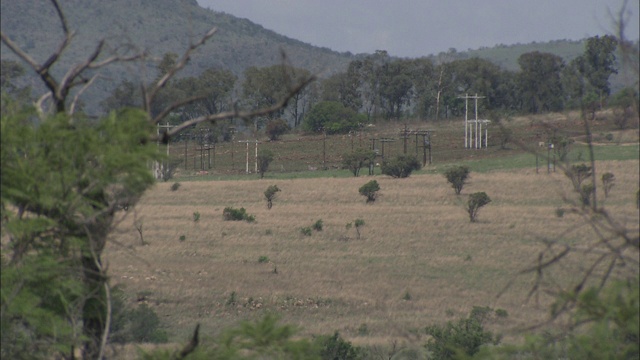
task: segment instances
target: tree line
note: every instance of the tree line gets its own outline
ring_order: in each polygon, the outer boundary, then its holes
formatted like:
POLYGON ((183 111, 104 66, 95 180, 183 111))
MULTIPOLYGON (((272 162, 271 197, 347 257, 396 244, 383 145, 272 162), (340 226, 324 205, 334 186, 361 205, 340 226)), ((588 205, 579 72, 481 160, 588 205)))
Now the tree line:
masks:
MULTIPOLYGON (((595 117, 595 112, 608 104, 624 108, 638 103, 638 90, 627 87, 612 96, 609 78, 618 72, 616 57, 618 44, 615 37, 606 35, 587 38, 584 53, 567 63, 558 55, 536 51, 523 54, 518 59, 519 71, 506 70, 487 60, 475 58, 444 61, 427 58, 409 59, 394 59, 385 51, 378 51, 363 58, 351 61, 346 70, 318 81, 299 92, 281 109, 240 125, 254 131, 265 131, 273 141, 291 128, 299 128, 311 132, 346 133, 366 122, 414 119, 433 121, 465 116, 465 101, 460 96, 467 94, 477 94, 485 97, 478 104, 478 110, 484 114, 534 114, 579 109, 584 116, 595 117)), ((171 79, 159 90, 150 107, 152 116, 161 116, 163 121, 176 125, 194 118, 231 110, 235 107, 258 109, 273 105, 300 79, 311 76, 310 70, 291 66, 284 58, 283 64, 264 67, 248 67, 239 78, 229 69, 209 68, 198 76, 171 79), (172 112, 161 114, 161 110, 172 106, 172 112)), ((107 112, 124 107, 144 107, 140 85, 124 79, 101 104, 102 111, 107 112)), ((198 125, 212 130, 210 142, 229 141, 233 127, 228 124, 203 124, 198 125)), ((3 89, 11 91, 11 78, 22 74, 17 63, 3 60, 3 89)), ((157 81, 178 61, 178 54, 168 52, 156 66, 157 81)))
MULTIPOLYGON (((255 131, 270 128, 278 128, 267 133, 274 140, 290 128, 301 128, 309 132, 345 133, 365 122, 386 121, 397 121, 408 118, 432 121, 465 116, 464 94, 476 94, 486 97, 477 104, 481 113, 533 114, 578 109, 586 116, 594 117, 596 111, 610 103, 616 106, 627 107, 638 101, 638 91, 633 89, 624 89, 612 97, 609 78, 618 72, 616 58, 618 41, 611 35, 587 38, 584 54, 567 63, 558 55, 536 51, 523 54, 518 59, 519 71, 506 70, 487 60, 476 58, 436 62, 430 58, 407 59, 394 59, 385 51, 378 51, 363 58, 350 61, 347 70, 318 81, 295 95, 284 108, 244 125, 255 131), (278 124, 268 124, 278 119, 278 124)), ((199 76, 175 79, 161 90, 150 111, 154 112, 180 99, 198 99, 167 116, 165 120, 171 123, 179 123, 195 117, 227 110, 239 104, 246 108, 255 109, 273 105, 298 79, 308 77, 310 71, 284 63, 280 65, 247 68, 240 79, 229 70, 210 68, 199 76)), ((126 106, 135 106, 137 87, 131 82, 124 80, 101 105, 106 111, 126 106)), ((159 77, 175 62, 177 55, 169 53, 164 56, 157 69, 159 77)), ((224 127, 217 127, 216 134, 224 140, 229 138, 224 127)))

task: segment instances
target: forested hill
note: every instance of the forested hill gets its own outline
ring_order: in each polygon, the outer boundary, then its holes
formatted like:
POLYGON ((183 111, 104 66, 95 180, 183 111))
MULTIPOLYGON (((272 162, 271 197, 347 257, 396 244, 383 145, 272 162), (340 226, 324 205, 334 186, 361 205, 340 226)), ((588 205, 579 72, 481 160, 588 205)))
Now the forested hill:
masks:
MULTIPOLYGON (((240 76, 245 69, 252 66, 262 67, 282 62, 282 50, 286 53, 288 62, 293 66, 307 69, 315 73, 330 74, 344 70, 354 56, 348 53, 338 53, 329 49, 316 47, 278 34, 250 21, 200 7, 195 0, 60 0, 61 7, 66 16, 70 29, 77 32, 72 43, 53 72, 59 79, 63 70, 86 59, 100 39, 106 39, 108 48, 130 49, 130 53, 145 50, 158 59, 168 52, 182 54, 191 42, 197 41, 214 26, 218 29, 217 33, 193 55, 190 63, 180 76, 194 76, 210 68, 226 68, 240 76)), ((2 0, 0 10, 2 31, 34 58, 42 64, 63 40, 63 32, 54 8, 48 0, 2 0)), ((83 96, 87 110, 96 109, 99 102, 107 96, 122 79, 137 80, 141 78, 148 82, 156 76, 156 71, 135 62, 122 65, 110 66, 101 70, 101 76, 83 96)), ((3 44, 1 53, 3 60, 16 60, 15 56, 3 44)), ((44 90, 36 79, 30 83, 35 87, 37 94, 44 90)))
MULTIPOLYGON (((239 75, 246 67, 271 65, 281 61, 280 48, 284 50, 293 66, 302 67, 314 72, 325 71, 331 73, 344 68, 352 58, 351 54, 335 52, 325 48, 316 47, 278 34, 250 21, 200 7, 195 0, 60 0, 61 6, 68 19, 70 28, 77 31, 72 57, 80 56, 93 48, 99 39, 106 38, 111 46, 128 44, 147 50, 153 55, 160 56, 167 52, 182 53, 191 41, 195 41, 214 26, 218 28, 216 35, 194 56, 191 71, 213 67, 223 67, 239 75)), ((41 61, 57 46, 62 38, 62 32, 53 8, 48 0, 9 0, 1 2, 1 29, 31 54, 41 61)), ((3 59, 7 52, 2 51, 3 59)))

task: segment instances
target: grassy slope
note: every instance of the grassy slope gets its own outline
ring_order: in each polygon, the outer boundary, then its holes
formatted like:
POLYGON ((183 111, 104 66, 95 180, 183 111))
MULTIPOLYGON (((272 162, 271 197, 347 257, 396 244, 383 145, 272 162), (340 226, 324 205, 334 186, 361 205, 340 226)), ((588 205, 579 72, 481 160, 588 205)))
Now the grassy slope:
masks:
MULTIPOLYGON (((544 319, 551 299, 545 296, 525 301, 532 277, 518 277, 503 297, 495 297, 521 269, 534 263, 538 252, 545 248, 540 239, 562 237, 560 242, 579 243, 594 236, 575 216, 556 217, 555 210, 564 204, 562 198, 575 196, 561 172, 535 174, 535 157, 513 147, 509 149, 464 150, 453 144, 461 141, 456 123, 441 123, 436 132, 441 145, 434 164, 407 179, 397 180, 378 175, 372 177, 380 183, 382 196, 374 205, 367 205, 356 190, 371 177, 352 178, 346 170, 308 171, 293 173, 268 173, 268 179, 257 180, 256 176, 212 174, 208 176, 180 178, 182 185, 178 191, 170 191, 170 183, 161 183, 145 195, 137 209, 125 217, 106 252, 114 285, 124 285, 133 305, 140 294, 161 315, 175 341, 186 338, 196 322, 202 323, 205 334, 212 334, 240 320, 260 316, 267 311, 279 313, 285 322, 300 326, 303 334, 326 334, 337 330, 355 343, 388 345, 392 340, 422 343, 418 330, 429 324, 455 319, 468 313, 474 305, 506 309, 511 316, 491 322, 490 328, 509 334, 510 330, 544 319), (458 198, 440 173, 449 164, 467 162, 473 170, 471 180, 458 198), (464 208, 467 193, 485 190, 494 201, 481 211, 478 224, 470 224, 464 208), (244 207, 258 219, 256 223, 222 221, 222 211, 226 206, 244 207), (268 212, 262 192, 272 183, 282 189, 268 212), (309 237, 301 235, 300 228, 310 226, 321 218, 325 229, 309 237), (353 229, 347 230, 345 224, 358 218, 366 221, 360 240, 353 229), (140 246, 135 221, 143 222, 146 246, 140 246), (193 212, 200 212, 202 218, 194 224, 193 212), (258 262, 259 257, 268 257, 269 263, 258 262), (237 302, 227 304, 233 296, 237 302)), ((610 131, 615 139, 596 147, 598 173, 613 172, 617 179, 610 198, 603 202, 616 218, 632 227, 638 220, 633 196, 639 184, 638 131, 616 132, 605 121, 593 123, 595 141, 603 141, 610 131)), ((579 139, 579 122, 570 114, 558 116, 516 119, 509 122, 517 139, 525 144, 534 144, 547 124, 579 139)), ((552 277, 560 283, 570 280, 583 262, 570 258, 552 277)), ((586 160, 586 151, 578 143, 569 157, 576 161, 586 160)), ((296 161, 306 165, 310 155, 302 151, 296 161)), ((306 150, 315 141, 290 142, 306 150)), ((351 141, 342 139, 338 144, 348 148, 351 141)))

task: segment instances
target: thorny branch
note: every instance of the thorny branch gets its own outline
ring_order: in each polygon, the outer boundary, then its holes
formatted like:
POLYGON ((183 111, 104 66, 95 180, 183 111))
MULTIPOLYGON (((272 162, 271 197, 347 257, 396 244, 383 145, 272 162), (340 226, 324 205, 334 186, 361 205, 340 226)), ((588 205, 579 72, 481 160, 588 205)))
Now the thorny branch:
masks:
MULTIPOLYGON (((39 76, 50 92, 49 93, 54 103, 55 111, 59 113, 65 113, 67 97, 72 89, 76 86, 86 84, 90 85, 92 81, 83 77, 83 73, 88 69, 98 69, 115 62, 127 62, 141 59, 145 57, 146 53, 140 53, 128 56, 115 55, 102 60, 98 60, 103 53, 105 44, 104 39, 100 41, 90 56, 83 62, 69 69, 59 83, 51 74, 51 68, 60 58, 71 42, 75 34, 69 30, 65 16, 61 9, 57 0, 50 0, 55 9, 64 33, 64 38, 57 48, 43 64, 41 65, 9 38, 5 33, 0 31, 0 36, 3 43, 13 52, 30 66, 39 76)), ((39 112, 43 114, 42 105, 47 96, 43 96, 36 103, 39 112)), ((72 104, 70 113, 73 113, 77 99, 72 104)))
MULTIPOLYGON (((637 279, 640 260, 640 232, 638 228, 628 228, 620 223, 603 207, 596 202, 597 173, 591 132, 588 120, 583 117, 591 172, 591 181, 594 189, 588 205, 568 198, 564 199, 570 213, 581 217, 585 225, 590 227, 594 236, 590 239, 583 239, 589 244, 573 245, 563 244, 560 239, 565 235, 563 234, 554 239, 545 239, 545 248, 539 252, 535 264, 520 271, 497 296, 499 297, 515 282, 515 278, 533 274, 536 278, 526 298, 545 290, 542 281, 545 272, 551 271, 554 266, 561 266, 564 260, 571 254, 578 253, 584 257, 584 268, 579 275, 577 282, 561 288, 559 293, 552 293, 559 301, 547 321, 527 327, 525 331, 534 330, 552 322, 573 310, 579 300, 579 294, 587 288, 587 284, 593 281, 597 284, 596 290, 600 291, 612 277, 615 271, 622 271, 619 275, 637 279), (563 249, 558 253, 554 250, 559 246, 563 249)), ((633 55, 629 55, 629 42, 624 39, 624 30, 626 23, 625 12, 626 0, 617 18, 619 43, 624 57, 633 59, 633 55)), ((569 164, 558 164, 561 171, 573 182, 573 172, 569 164)), ((517 146, 548 160, 547 156, 529 148, 525 144, 516 142, 517 146)), ((578 322, 569 325, 572 329, 582 324, 578 322)), ((637 56, 636 54, 635 68, 637 72, 637 56)), ((503 129, 502 123, 497 124, 503 129)))
MULTIPOLYGON (((220 113, 202 116, 186 121, 181 124, 162 134, 162 141, 166 143, 169 139, 187 128, 200 123, 210 121, 216 121, 237 118, 252 118, 267 115, 276 111, 286 106, 289 100, 310 83, 316 80, 316 76, 310 76, 310 77, 301 81, 300 83, 289 90, 288 94, 277 103, 269 107, 251 111, 241 111, 235 107, 233 111, 224 112, 220 113)), ((161 139, 152 138, 152 140, 159 140, 161 139)))

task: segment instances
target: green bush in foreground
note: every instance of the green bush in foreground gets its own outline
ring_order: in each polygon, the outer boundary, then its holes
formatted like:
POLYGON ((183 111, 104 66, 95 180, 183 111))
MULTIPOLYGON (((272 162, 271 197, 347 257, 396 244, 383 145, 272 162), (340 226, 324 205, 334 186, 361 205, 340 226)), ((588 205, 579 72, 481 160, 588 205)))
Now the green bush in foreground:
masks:
POLYGON ((489 308, 475 307, 468 318, 461 319, 457 322, 448 322, 444 325, 435 325, 426 327, 425 332, 431 337, 425 346, 427 350, 431 352, 433 359, 453 359, 463 354, 467 356, 471 356, 478 352, 483 344, 492 344, 497 345, 500 341, 500 336, 493 336, 493 333, 484 329, 483 324, 487 317, 490 309, 489 308))

